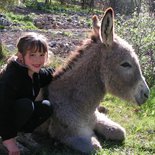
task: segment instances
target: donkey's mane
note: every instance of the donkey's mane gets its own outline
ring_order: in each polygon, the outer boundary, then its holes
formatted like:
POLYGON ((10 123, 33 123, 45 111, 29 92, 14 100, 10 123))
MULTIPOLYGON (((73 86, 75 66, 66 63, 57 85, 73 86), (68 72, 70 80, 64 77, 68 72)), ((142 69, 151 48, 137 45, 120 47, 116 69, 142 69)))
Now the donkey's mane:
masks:
POLYGON ((55 72, 53 76, 54 80, 58 79, 59 78, 64 75, 64 73, 72 69, 75 64, 75 62, 79 61, 79 60, 83 55, 86 50, 85 50, 88 46, 89 48, 92 43, 97 43, 98 37, 94 34, 96 33, 91 33, 90 38, 85 40, 81 46, 76 48, 75 51, 72 52, 69 56, 65 64, 59 67, 55 72))

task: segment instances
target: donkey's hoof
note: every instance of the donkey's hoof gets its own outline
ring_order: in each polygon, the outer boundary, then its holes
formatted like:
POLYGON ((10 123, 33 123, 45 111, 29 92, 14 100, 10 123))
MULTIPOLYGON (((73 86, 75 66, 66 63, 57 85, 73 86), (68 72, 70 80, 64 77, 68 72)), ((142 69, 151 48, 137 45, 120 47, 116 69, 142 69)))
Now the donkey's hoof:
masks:
POLYGON ((120 127, 119 128, 115 127, 109 127, 111 128, 107 128, 107 132, 106 139, 111 140, 123 142, 124 141, 126 136, 126 132, 124 128, 120 127))
POLYGON ((92 137, 91 140, 91 142, 94 148, 94 150, 98 150, 102 149, 102 146, 101 146, 99 141, 94 137, 92 137))

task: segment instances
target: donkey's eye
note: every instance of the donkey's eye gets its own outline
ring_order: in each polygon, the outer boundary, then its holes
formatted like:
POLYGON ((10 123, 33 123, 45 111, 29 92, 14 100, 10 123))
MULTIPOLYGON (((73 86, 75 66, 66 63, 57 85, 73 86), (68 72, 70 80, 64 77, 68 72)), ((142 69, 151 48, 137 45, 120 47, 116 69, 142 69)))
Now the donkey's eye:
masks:
POLYGON ((122 67, 126 67, 131 68, 132 67, 131 64, 127 63, 129 62, 125 62, 121 64, 122 67))

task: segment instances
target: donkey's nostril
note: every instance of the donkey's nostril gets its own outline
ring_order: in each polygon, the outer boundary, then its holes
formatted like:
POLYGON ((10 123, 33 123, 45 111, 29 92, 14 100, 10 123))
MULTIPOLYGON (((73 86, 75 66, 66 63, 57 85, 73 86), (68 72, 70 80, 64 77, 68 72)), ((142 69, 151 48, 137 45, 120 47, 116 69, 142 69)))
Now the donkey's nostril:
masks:
POLYGON ((149 97, 149 95, 145 93, 144 92, 144 97, 147 98, 149 97))
POLYGON ((144 92, 144 96, 147 100, 149 97, 150 91, 149 90, 146 92, 144 92))

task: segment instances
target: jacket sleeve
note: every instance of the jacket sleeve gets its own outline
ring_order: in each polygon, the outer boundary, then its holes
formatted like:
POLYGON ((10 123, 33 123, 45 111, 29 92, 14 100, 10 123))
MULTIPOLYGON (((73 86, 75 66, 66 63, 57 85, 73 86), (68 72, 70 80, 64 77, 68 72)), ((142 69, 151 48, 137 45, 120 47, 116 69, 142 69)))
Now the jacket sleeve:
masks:
POLYGON ((2 138, 2 140, 10 139, 11 138, 16 137, 17 133, 17 131, 15 129, 13 121, 13 116, 14 116, 12 108, 13 102, 15 101, 14 96, 13 98, 15 92, 12 88, 12 86, 10 86, 8 82, 6 82, 0 81, 0 135, 2 138))
POLYGON ((45 86, 51 82, 53 78, 52 74, 53 74, 55 70, 52 68, 42 68, 39 73, 40 82, 40 86, 41 88, 45 86))

